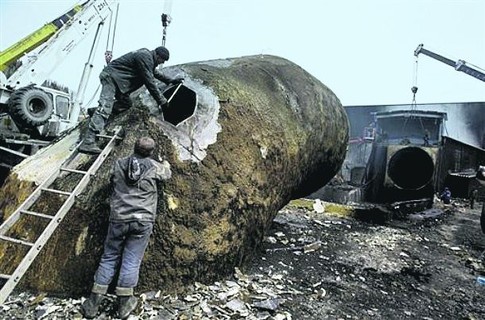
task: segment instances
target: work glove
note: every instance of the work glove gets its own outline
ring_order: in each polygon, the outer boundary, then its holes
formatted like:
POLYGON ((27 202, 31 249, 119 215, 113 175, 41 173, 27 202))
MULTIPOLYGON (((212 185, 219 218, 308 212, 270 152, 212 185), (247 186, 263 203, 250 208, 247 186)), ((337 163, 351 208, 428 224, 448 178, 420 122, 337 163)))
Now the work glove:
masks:
POLYGON ((177 85, 183 82, 184 81, 184 77, 180 76, 178 76, 174 78, 170 81, 170 84, 175 85, 177 85))

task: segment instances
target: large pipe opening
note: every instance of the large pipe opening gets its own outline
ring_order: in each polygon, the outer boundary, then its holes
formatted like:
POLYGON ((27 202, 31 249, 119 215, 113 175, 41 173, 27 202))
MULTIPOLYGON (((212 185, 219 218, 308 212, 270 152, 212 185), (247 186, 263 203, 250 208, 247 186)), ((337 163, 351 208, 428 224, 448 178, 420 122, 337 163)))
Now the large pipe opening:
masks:
POLYGON ((169 100, 169 107, 162 110, 164 120, 176 126, 187 119, 194 115, 196 109, 197 103, 197 94, 192 90, 181 84, 180 86, 178 85, 168 87, 163 93, 166 99, 169 100))
POLYGON ((434 168, 433 160, 428 153, 420 148, 414 147, 410 147, 399 150, 395 153, 389 161, 388 168, 388 175, 397 187, 404 189, 411 189, 416 190, 425 186, 432 179, 434 168))

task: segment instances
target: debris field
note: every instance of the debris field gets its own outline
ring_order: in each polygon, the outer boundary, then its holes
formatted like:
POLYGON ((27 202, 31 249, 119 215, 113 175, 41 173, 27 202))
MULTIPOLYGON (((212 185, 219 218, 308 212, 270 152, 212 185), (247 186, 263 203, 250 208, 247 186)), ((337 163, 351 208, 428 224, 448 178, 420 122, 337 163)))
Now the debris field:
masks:
MULTIPOLYGON (((130 319, 257 319, 263 320, 308 319, 485 319, 485 287, 476 282, 478 277, 485 274, 484 260, 482 254, 485 249, 485 237, 481 232, 479 223, 480 205, 471 210, 466 201, 456 200, 450 205, 435 204, 435 211, 441 211, 442 215, 393 219, 377 224, 356 219, 350 216, 325 210, 325 204, 316 212, 311 199, 291 203, 278 212, 260 250, 248 266, 235 269, 233 276, 214 283, 194 283, 185 293, 166 295, 159 292, 139 292, 140 303, 135 314, 130 319)), ((84 297, 54 297, 39 293, 14 292, 0 309, 0 319, 82 319, 79 309, 84 297)), ((109 294, 97 319, 116 319, 116 297, 109 294)))

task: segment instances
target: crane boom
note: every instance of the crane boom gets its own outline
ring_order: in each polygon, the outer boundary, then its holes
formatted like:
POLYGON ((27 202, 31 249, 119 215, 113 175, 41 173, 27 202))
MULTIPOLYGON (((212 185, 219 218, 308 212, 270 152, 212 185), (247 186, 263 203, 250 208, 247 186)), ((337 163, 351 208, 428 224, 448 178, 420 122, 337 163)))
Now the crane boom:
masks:
POLYGON ((21 57, 25 54, 33 50, 51 38, 62 27, 67 23, 82 9, 85 4, 77 5, 67 12, 41 27, 8 48, 0 52, 0 71, 4 70, 13 62, 21 57))
POLYGON ((9 78, 6 85, 11 88, 17 88, 26 86, 32 84, 41 84, 47 79, 54 70, 86 36, 89 32, 92 26, 104 21, 111 12, 114 0, 88 0, 81 6, 82 8, 58 30, 46 41, 38 47, 38 52, 29 56, 19 69, 9 78))
POLYGON ((480 80, 485 82, 485 73, 478 70, 466 64, 465 60, 460 60, 454 61, 438 54, 431 51, 423 48, 423 44, 420 44, 414 52, 414 54, 416 57, 421 53, 435 59, 448 65, 456 69, 455 70, 463 72, 467 74, 480 80))

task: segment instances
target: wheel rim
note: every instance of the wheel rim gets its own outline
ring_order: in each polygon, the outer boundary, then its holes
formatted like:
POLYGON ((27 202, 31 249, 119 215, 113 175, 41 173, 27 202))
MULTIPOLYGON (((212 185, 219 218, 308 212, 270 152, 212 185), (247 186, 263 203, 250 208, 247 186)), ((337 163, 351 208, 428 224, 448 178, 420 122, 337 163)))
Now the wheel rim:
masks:
POLYGON ((40 114, 45 111, 45 103, 42 99, 34 98, 29 103, 29 110, 34 113, 36 114, 40 114))

